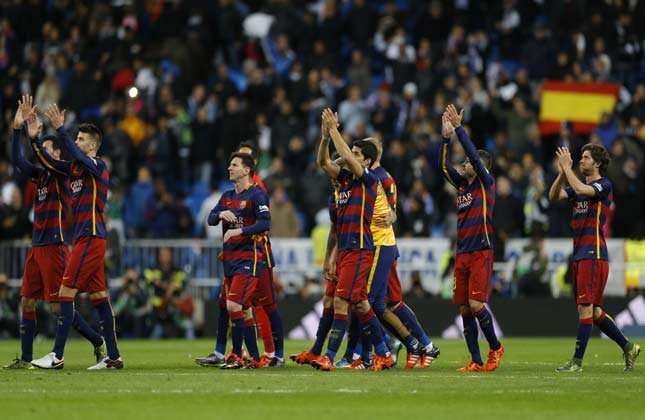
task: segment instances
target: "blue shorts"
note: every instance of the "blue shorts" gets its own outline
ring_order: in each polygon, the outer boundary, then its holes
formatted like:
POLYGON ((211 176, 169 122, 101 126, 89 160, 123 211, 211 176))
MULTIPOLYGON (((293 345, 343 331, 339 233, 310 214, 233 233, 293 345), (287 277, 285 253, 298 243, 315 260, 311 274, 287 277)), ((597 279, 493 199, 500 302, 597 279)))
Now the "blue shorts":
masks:
POLYGON ((374 258, 367 283, 368 298, 370 305, 374 306, 374 303, 380 303, 385 304, 387 294, 390 272, 396 260, 399 256, 398 247, 395 245, 391 246, 375 246, 374 258))

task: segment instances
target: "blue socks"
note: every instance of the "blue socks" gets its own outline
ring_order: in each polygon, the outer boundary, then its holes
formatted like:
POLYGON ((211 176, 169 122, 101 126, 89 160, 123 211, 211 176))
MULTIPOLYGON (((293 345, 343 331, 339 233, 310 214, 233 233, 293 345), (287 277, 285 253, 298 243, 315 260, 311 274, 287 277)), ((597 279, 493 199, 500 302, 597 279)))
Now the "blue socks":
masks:
POLYGON ((285 358, 284 357, 284 341, 283 322, 280 314, 277 309, 273 310, 267 310, 265 307, 265 311, 269 318, 275 349, 275 356, 281 359, 285 358))
POLYGON ((257 344, 257 340, 255 322, 253 318, 245 321, 244 326, 244 341, 251 357, 257 362, 260 360, 259 351, 257 344))
POLYGON ((36 327, 36 311, 23 311, 20 327, 21 351, 21 359, 27 362, 31 362, 33 358, 33 343, 36 327))
POLYGON ((220 307, 218 322, 218 326, 217 335, 216 341, 215 352, 225 355, 226 349, 228 328, 229 316, 228 311, 224 308, 220 307))
POLYGON ((614 341, 624 350, 628 342, 627 338, 623 334, 618 328, 612 318, 603 311, 601 315, 594 322, 599 328, 602 332, 614 341))
POLYGON ((58 359, 63 359, 65 345, 73 322, 74 314, 74 304, 73 300, 65 301, 61 300, 60 305, 61 307, 57 327, 54 347, 53 351, 58 359))
MULTIPOLYGON (((386 344, 385 344, 381 330, 381 326, 373 311, 370 309, 366 314, 359 316, 359 321, 363 335, 367 335, 369 339, 374 347, 374 351, 380 356, 385 357, 388 351, 386 344)), ((365 346, 365 340, 364 338, 363 346, 365 346)), ((363 348, 363 354, 366 349, 363 348)))
POLYGON ((501 346, 496 336, 493 323, 492 318, 489 311, 484 306, 479 312, 475 314, 479 322, 480 327, 486 338, 489 344, 490 349, 494 350, 498 350, 501 346))
POLYGON ((344 356, 342 357, 351 362, 353 360, 353 356, 355 352, 362 353, 362 348, 361 331, 358 319, 356 315, 352 315, 351 318, 349 327, 347 344, 344 356))
POLYGON ((347 329, 348 319, 348 315, 335 313, 331 328, 329 335, 327 350, 326 354, 332 362, 334 360, 342 341, 344 336, 347 329))
POLYGON ((242 347, 244 339, 245 326, 244 317, 244 313, 240 311, 233 312, 229 314, 233 324, 232 331, 232 352, 236 355, 241 358, 242 356, 242 347))
POLYGON ((480 353, 478 342, 478 333, 477 322, 473 316, 466 316, 462 315, 463 325, 464 327, 463 332, 466 343, 472 359, 476 363, 482 365, 483 363, 480 353))
POLYGON ((86 339, 91 342, 94 347, 98 347, 102 344, 103 340, 102 336, 93 329, 88 324, 78 311, 74 310, 74 316, 72 326, 77 331, 86 339))
POLYGON ((422 327, 413 311, 405 304, 401 303, 395 311, 396 314, 404 325, 408 328, 413 336, 418 339, 422 347, 426 347, 432 343, 430 339, 427 335, 422 327))
MULTIPOLYGON (((103 298, 93 302, 94 305, 99 315, 100 324, 106 344, 108 356, 111 360, 117 360, 120 356, 117 346, 114 317, 110 304, 107 298, 103 298)), ((63 302, 61 302, 61 316, 63 312, 63 302)))
POLYGON ((333 308, 323 309, 323 313, 318 325, 315 342, 312 348, 312 352, 316 355, 320 355, 322 351, 328 333, 332 325, 334 315, 333 308))
POLYGON ((579 319, 578 332, 577 331, 576 348, 573 357, 578 360, 582 360, 592 331, 593 323, 593 317, 588 317, 590 318, 579 319))

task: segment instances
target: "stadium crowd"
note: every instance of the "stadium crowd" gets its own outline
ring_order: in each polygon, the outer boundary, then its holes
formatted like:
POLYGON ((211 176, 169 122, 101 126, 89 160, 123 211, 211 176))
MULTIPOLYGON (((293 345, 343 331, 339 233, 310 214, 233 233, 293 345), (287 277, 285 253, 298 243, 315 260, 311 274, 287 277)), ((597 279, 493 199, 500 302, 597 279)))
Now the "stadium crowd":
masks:
MULTIPOLYGON (((610 4, 600 1, 536 2, 367 1, 194 1, 94 2, 29 0, 4 2, 0 9, 1 132, 0 165, 2 239, 29 236, 30 191, 24 178, 14 178, 9 161, 10 120, 20 94, 33 94, 40 109, 56 101, 68 110, 68 121, 95 121, 106 134, 100 154, 111 164, 110 220, 127 237, 189 237, 206 235, 204 199, 209 206, 226 185, 226 158, 241 140, 255 140, 260 150, 259 173, 269 187, 274 213, 273 236, 308 236, 331 187, 315 164, 314 152, 319 138, 319 112, 325 107, 337 108, 347 140, 373 135, 384 138, 384 165, 398 182, 400 198, 397 228, 399 236, 450 236, 454 233, 453 196, 431 164, 439 137, 440 113, 452 101, 466 110, 465 121, 477 146, 493 151, 498 188, 495 228, 498 240, 537 233, 555 237, 569 235, 567 206, 549 206, 543 192, 554 176, 552 161, 555 146, 566 143, 574 150, 587 141, 602 142, 613 154, 609 175, 617 188, 611 235, 624 238, 645 234, 643 166, 645 94, 644 31, 637 23, 645 18, 643 2, 610 4), (547 79, 620 83, 621 91, 616 112, 605 115, 590 137, 578 137, 564 121, 560 135, 542 139, 538 126, 541 82, 547 79)), ((455 162, 464 156, 456 150, 455 162)))

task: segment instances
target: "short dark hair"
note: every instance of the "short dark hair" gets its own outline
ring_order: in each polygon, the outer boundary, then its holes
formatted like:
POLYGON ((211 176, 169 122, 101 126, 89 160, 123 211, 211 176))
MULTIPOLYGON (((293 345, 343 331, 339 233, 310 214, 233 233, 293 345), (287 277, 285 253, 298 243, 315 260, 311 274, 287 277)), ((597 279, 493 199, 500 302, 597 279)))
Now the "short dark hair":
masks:
POLYGON ((46 141, 51 141, 52 143, 52 148, 55 150, 63 151, 63 143, 61 139, 56 135, 45 135, 43 138, 43 143, 46 141))
POLYGON ((244 142, 240 142, 236 150, 237 151, 238 151, 242 148, 247 148, 251 149, 251 153, 250 153, 253 158, 253 159, 257 159, 257 147, 253 142, 249 141, 242 141, 244 142))
POLYGON ((100 129, 95 125, 91 123, 83 123, 78 126, 78 131, 89 134, 92 139, 100 146, 102 141, 102 133, 100 129))
POLYGON ((606 171, 610 161, 610 156, 606 149, 601 144, 588 143, 582 147, 582 153, 589 151, 594 162, 599 163, 599 171, 603 176, 606 171))
POLYGON ((371 141, 367 140, 358 140, 353 143, 352 146, 355 146, 361 149, 361 153, 362 153, 364 157, 371 160, 369 167, 371 168, 377 160, 378 155, 378 151, 375 145, 371 141))
POLYGON ((491 154, 487 151, 486 150, 478 149, 477 152, 482 163, 487 170, 490 171, 492 166, 492 158, 491 154))
POLYGON ((252 178, 255 172, 255 162, 252 155, 245 153, 235 152, 230 155, 229 163, 235 158, 239 158, 242 160, 242 164, 244 167, 248 167, 250 169, 249 176, 252 178))

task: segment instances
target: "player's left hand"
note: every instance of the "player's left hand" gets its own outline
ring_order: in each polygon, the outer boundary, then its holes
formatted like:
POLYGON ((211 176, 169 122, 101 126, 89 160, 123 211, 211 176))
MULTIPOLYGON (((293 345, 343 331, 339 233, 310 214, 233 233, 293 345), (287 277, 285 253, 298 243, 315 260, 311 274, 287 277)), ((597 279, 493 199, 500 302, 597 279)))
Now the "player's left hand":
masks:
POLYGON ((239 236, 242 234, 242 230, 238 228, 236 229, 231 229, 227 230, 225 234, 224 233, 223 241, 226 242, 231 238, 238 236, 239 236))
POLYGON ((447 114, 448 118, 453 126, 455 128, 459 127, 461 124, 463 118, 464 112, 463 108, 459 113, 456 108, 453 104, 450 104, 446 109, 447 114))
POLYGON ((566 147, 559 147, 556 151, 556 155, 558 156, 558 161, 562 168, 571 168, 573 164, 573 160, 572 159, 568 148, 566 147))
POLYGON ((383 215, 375 218, 374 217, 374 222, 377 227, 382 228, 387 228, 391 226, 393 221, 392 222, 392 218, 388 215, 383 215))
POLYGON ((56 104, 50 104, 45 114, 47 118, 51 121, 52 126, 56 129, 60 128, 64 124, 64 120, 65 110, 60 111, 56 104))
POLYGON ((28 134, 30 138, 34 139, 39 137, 42 129, 42 123, 37 117, 35 113, 32 113, 27 120, 28 134))

